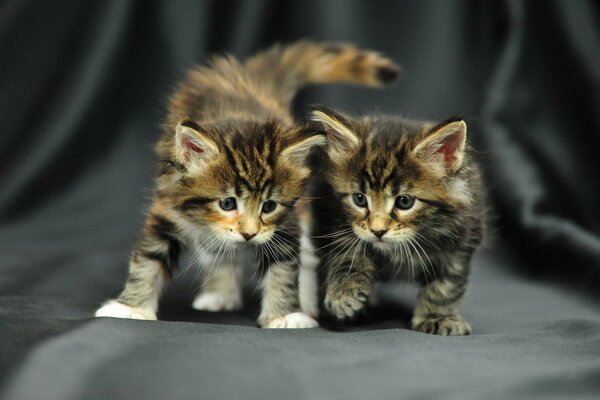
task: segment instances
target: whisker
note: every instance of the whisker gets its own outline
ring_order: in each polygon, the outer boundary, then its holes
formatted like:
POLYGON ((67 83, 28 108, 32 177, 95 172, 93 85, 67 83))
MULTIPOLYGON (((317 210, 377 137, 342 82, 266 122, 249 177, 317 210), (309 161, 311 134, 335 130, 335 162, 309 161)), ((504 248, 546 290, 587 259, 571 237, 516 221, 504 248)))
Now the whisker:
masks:
POLYGON ((282 240, 286 243, 293 247, 299 247, 299 243, 300 242, 296 243, 285 237, 281 235, 274 234, 272 237, 277 239, 282 240))
MULTIPOLYGON (((407 241, 401 241, 402 244, 407 256, 413 276, 413 280, 416 276, 415 262, 414 258, 407 241)), ((428 286, 428 278, 426 274, 425 273, 425 279, 428 286)))
POLYGON ((219 239, 216 235, 207 246, 203 250, 199 256, 196 260, 200 266, 196 271, 193 278, 193 282, 197 280, 199 275, 205 267, 205 260, 209 257, 212 250, 219 245, 219 239))
POLYGON ((395 268, 394 274, 391 280, 395 280, 399 274, 402 267, 403 262, 403 258, 401 254, 401 253, 398 252, 399 246, 397 243, 394 243, 394 257, 395 259, 399 253, 400 262, 396 263, 395 268))
POLYGON ((310 237, 314 238, 327 238, 340 236, 353 231, 353 228, 348 228, 343 230, 342 230, 327 234, 321 235, 314 235, 310 237))
MULTIPOLYGON (((200 286, 200 288, 203 288, 209 281, 212 274, 213 268, 215 265, 223 248, 226 244, 226 242, 222 241, 219 247, 216 255, 210 267, 206 277, 205 279, 200 286)), ((217 263, 217 267, 218 269, 218 265, 217 263)))
POLYGON ((357 252, 363 245, 362 240, 361 240, 358 243, 356 242, 353 243, 357 243, 353 245, 354 250, 350 265, 346 274, 345 278, 348 279, 352 270, 357 252))
POLYGON ((332 258, 337 257, 347 246, 352 244, 355 240, 360 239, 357 237, 349 237, 339 242, 339 245, 329 251, 325 254, 325 256, 329 256, 332 258), (332 257, 331 254, 335 254, 332 257))
POLYGON ((315 252, 331 246, 339 243, 349 239, 354 239, 353 235, 351 236, 347 236, 343 237, 340 239, 336 239, 332 241, 332 242, 328 244, 315 249, 315 252))
POLYGON ((424 240, 428 244, 433 247, 437 249, 439 249, 439 246, 438 246, 430 240, 423 235, 417 232, 414 232, 415 235, 424 240))
POLYGON ((256 292, 256 291, 261 284, 262 282, 263 274, 265 269, 264 260, 265 256, 264 255, 263 250, 260 245, 256 246, 255 247, 255 257, 259 257, 259 262, 257 262, 256 268, 253 274, 250 279, 250 283, 252 281, 259 269, 260 271, 260 275, 258 281, 259 282, 255 285, 253 290, 250 296, 253 297, 256 292), (261 254, 256 254, 259 253, 261 254))
POLYGON ((421 250, 424 256, 426 257, 430 267, 433 274, 433 278, 435 281, 436 277, 435 272, 435 268, 430 258, 425 251, 417 239, 415 238, 414 242, 421 250))
MULTIPOLYGON (((344 253, 348 250, 353 248, 354 244, 361 239, 357 237, 353 238, 348 242, 348 240, 345 245, 338 251, 333 256, 329 257, 329 260, 334 260, 344 253)), ((343 256, 339 263, 338 262, 334 269, 338 269, 344 261, 343 256)))
POLYGON ((213 232, 204 239, 199 245, 195 246, 194 251, 192 255, 188 261, 185 267, 181 269, 177 276, 180 276, 184 274, 199 258, 206 242, 213 237, 214 237, 215 233, 213 232))
POLYGON ((277 237, 274 236, 273 239, 274 243, 279 244, 277 245, 281 248, 279 250, 281 254, 285 253, 287 255, 292 258, 295 262, 299 263, 300 258, 300 254, 296 251, 296 249, 291 247, 285 243, 281 241, 281 238, 277 237))
POLYGON ((414 244, 412 239, 407 239, 407 243, 412 247, 419 258, 422 269, 424 273, 425 279, 426 277, 427 287, 428 285, 428 281, 427 277, 432 278, 430 274, 429 269, 416 246, 414 244))

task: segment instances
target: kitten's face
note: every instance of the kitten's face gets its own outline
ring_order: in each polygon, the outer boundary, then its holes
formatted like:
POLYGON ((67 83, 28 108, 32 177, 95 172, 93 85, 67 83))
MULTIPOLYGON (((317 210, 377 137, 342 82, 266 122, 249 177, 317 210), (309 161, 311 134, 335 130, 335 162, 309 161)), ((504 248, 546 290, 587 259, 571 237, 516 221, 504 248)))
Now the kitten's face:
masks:
POLYGON ((284 129, 273 123, 261 124, 254 122, 233 122, 214 127, 202 127, 189 122, 178 125, 174 158, 180 161, 179 172, 170 178, 169 190, 173 204, 187 221, 209 229, 218 241, 261 243, 269 241, 278 229, 285 230, 295 203, 304 193, 306 181, 311 171, 304 164, 311 147, 325 143, 324 135, 311 135, 300 129, 284 129))
POLYGON ((460 173, 465 143, 466 126, 463 121, 453 121, 436 126, 426 123, 409 123, 396 119, 383 119, 373 118, 354 121, 331 110, 315 111, 315 118, 326 125, 329 142, 327 148, 330 160, 329 181, 340 198, 349 223, 355 235, 382 251, 393 251, 401 242, 418 245, 420 239, 427 240, 428 231, 443 231, 442 217, 447 216, 449 211, 471 201, 460 173))
MULTIPOLYGON (((355 182, 354 189, 348 194, 343 195, 343 204, 349 216, 349 220, 355 234, 362 239, 371 243, 376 247, 382 249, 393 248, 394 243, 404 240, 408 240, 415 235, 419 224, 424 222, 426 212, 423 208, 424 204, 415 197, 412 190, 406 189, 400 192, 389 186, 382 189, 366 186, 361 192, 360 185, 355 182)), ((336 190, 340 189, 339 185, 336 190)))

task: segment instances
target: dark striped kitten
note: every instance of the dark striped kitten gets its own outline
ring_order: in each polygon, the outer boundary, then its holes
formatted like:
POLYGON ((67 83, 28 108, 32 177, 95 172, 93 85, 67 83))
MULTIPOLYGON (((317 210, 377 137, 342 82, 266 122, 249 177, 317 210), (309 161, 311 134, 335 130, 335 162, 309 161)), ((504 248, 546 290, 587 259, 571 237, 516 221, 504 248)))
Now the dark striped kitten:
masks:
POLYGON ((257 323, 263 328, 301 328, 317 326, 316 321, 300 311, 298 294, 299 250, 299 230, 296 202, 304 195, 306 183, 312 173, 305 160, 311 148, 324 144, 325 136, 295 125, 289 108, 297 89, 309 83, 350 82, 376 86, 393 79, 397 73, 396 66, 373 52, 359 50, 351 46, 300 42, 287 47, 276 46, 241 63, 231 57, 216 57, 207 65, 194 68, 172 96, 163 135, 156 147, 160 162, 155 194, 143 231, 130 259, 129 275, 124 289, 118 298, 107 302, 96 312, 96 316, 144 319, 155 319, 160 293, 164 282, 174 274, 181 245, 195 250, 193 260, 204 267, 204 291, 194 300, 193 308, 210 311, 231 310, 241 308, 241 250, 247 248, 256 248, 258 266, 264 274, 262 308, 257 323))
POLYGON ((466 123, 458 118, 435 124, 385 116, 369 117, 356 120, 326 108, 315 108, 314 119, 324 124, 328 137, 327 152, 330 164, 324 178, 315 188, 313 232, 322 262, 324 285, 324 306, 336 319, 352 318, 363 308, 376 280, 387 280, 395 278, 414 280, 422 286, 411 324, 413 330, 440 335, 465 335, 471 333, 471 326, 459 315, 459 303, 466 289, 472 253, 481 243, 484 230, 485 203, 479 169, 470 157, 466 139, 466 123))

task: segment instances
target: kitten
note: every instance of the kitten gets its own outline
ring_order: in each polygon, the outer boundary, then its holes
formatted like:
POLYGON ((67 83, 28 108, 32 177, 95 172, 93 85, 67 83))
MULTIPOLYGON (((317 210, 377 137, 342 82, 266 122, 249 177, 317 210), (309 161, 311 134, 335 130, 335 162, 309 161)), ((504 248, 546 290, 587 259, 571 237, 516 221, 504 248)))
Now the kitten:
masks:
POLYGON ((331 315, 340 320, 354 317, 364 306, 376 280, 405 279, 417 281, 421 287, 411 324, 412 330, 441 335, 466 335, 471 333, 471 326, 459 313, 459 303, 466 289, 472 254, 480 244, 484 233, 486 207, 479 168, 471 158, 466 139, 467 126, 462 119, 452 119, 436 124, 385 116, 371 116, 356 120, 328 108, 316 107, 312 118, 324 125, 328 138, 326 151, 329 161, 327 172, 314 189, 314 221, 313 234, 322 261, 324 286, 324 305, 331 315))
POLYGON ((347 82, 378 86, 393 80, 397 74, 397 68, 392 62, 371 51, 364 51, 348 45, 300 42, 286 47, 275 46, 241 63, 229 56, 213 58, 209 64, 192 69, 171 97, 164 132, 156 147, 159 158, 159 169, 153 201, 139 240, 132 253, 125 288, 116 300, 109 300, 96 312, 96 316, 155 320, 162 284, 175 273, 178 255, 183 245, 195 250, 192 261, 203 265, 204 290, 194 301, 193 308, 210 311, 233 310, 242 306, 240 250, 255 247, 258 266, 261 270, 263 295, 258 325, 267 328, 301 328, 317 326, 316 321, 300 311, 298 295, 299 247, 299 229, 295 204, 303 195, 311 170, 305 161, 310 150, 325 143, 325 135, 295 125, 290 110, 292 100, 298 89, 309 83, 347 82))

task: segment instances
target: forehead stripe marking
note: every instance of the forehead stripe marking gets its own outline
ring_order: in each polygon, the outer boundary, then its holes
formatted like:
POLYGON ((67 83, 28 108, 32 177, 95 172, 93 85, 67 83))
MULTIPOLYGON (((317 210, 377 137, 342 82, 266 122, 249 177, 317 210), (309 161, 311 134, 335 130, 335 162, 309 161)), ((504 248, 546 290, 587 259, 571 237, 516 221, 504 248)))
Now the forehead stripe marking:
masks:
MULTIPOLYGON (((383 178, 382 185, 382 189, 386 187, 392 180, 396 180, 397 177, 395 172, 393 169, 384 180, 383 178)), ((394 189, 395 188, 398 186, 399 186, 399 182, 395 181, 393 186, 393 191, 394 193, 397 192, 397 189, 394 189)))
POLYGON ((225 153, 230 165, 234 172, 236 176, 235 185, 235 192, 237 196, 241 196, 241 186, 242 184, 248 187, 248 190, 252 190, 252 188, 248 181, 241 176, 240 170, 232 151, 228 146, 224 146, 225 153))
POLYGON ((442 202, 434 200, 418 198, 418 200, 419 200, 426 204, 437 207, 443 209, 447 209, 449 208, 447 204, 445 204, 442 202))
POLYGON ((199 197, 194 197, 186 200, 178 207, 182 211, 186 211, 200 207, 201 207, 216 200, 215 198, 199 197))

